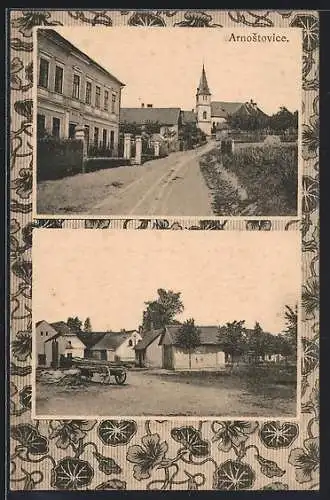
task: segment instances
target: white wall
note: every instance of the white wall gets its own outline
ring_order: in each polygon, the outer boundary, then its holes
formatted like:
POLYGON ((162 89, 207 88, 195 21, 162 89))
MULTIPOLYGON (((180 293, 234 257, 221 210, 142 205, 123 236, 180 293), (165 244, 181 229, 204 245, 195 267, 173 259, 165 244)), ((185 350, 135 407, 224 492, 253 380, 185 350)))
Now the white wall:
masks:
MULTIPOLYGON (((220 351, 217 346, 208 346, 200 346, 191 353, 191 369, 195 369, 214 368, 225 366, 225 357, 224 352, 220 351)), ((176 347, 174 347, 174 369, 189 369, 189 351, 176 347)))
POLYGON ((162 346, 159 345, 159 337, 158 337, 147 347, 145 357, 145 364, 146 366, 155 367, 162 367, 162 346))
POLYGON ((50 338, 57 333, 53 327, 48 323, 46 321, 42 321, 35 329, 35 341, 36 357, 37 357, 36 361, 38 362, 38 355, 41 354, 46 354, 45 349, 45 341, 50 338))
POLYGON ((141 335, 137 332, 133 332, 116 350, 116 354, 122 361, 129 362, 134 362, 135 360, 135 352, 134 347, 137 345, 138 341, 142 339, 141 335), (132 344, 130 347, 130 340, 132 344))

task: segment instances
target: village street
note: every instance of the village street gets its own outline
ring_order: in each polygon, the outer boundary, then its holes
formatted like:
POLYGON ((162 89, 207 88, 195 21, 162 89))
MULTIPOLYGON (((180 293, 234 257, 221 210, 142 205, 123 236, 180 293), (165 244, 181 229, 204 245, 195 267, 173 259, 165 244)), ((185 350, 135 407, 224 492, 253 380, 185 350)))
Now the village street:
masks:
POLYGON ((62 214, 87 213, 91 215, 125 215, 129 216, 140 215, 155 215, 168 216, 172 215, 195 216, 212 216, 211 197, 200 170, 199 163, 200 156, 215 147, 215 142, 211 141, 197 149, 172 153, 167 157, 147 162, 140 166, 127 166, 78 175, 58 180, 41 182, 38 186, 38 213, 51 213, 62 214))
POLYGON ((89 383, 85 386, 62 386, 37 382, 36 389, 36 416, 63 417, 114 416, 118 415, 125 416, 174 416, 178 415, 197 416, 232 416, 243 417, 260 416, 271 417, 295 415, 295 385, 249 385, 241 378, 231 376, 221 373, 194 373, 186 374, 162 370, 128 371, 126 385, 105 385, 95 382, 89 383))

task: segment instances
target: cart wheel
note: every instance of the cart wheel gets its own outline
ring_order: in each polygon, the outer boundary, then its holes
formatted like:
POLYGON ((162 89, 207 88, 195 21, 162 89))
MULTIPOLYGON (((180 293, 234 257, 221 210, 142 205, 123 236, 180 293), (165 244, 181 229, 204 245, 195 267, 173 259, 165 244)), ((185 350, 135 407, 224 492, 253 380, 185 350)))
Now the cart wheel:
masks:
POLYGON ((123 372, 116 373, 114 376, 117 384, 121 385, 125 383, 127 376, 126 372, 123 371, 123 372))

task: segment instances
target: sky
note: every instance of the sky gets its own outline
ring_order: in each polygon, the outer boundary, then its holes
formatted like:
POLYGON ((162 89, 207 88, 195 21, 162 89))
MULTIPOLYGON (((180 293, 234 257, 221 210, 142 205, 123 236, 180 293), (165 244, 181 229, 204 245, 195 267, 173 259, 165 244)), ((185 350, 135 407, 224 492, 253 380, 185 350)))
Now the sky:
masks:
POLYGON ((286 304, 293 306, 297 303, 300 287, 300 263, 296 256, 300 254, 298 232, 276 232, 214 231, 206 232, 113 230, 40 229, 34 232, 33 253, 33 321, 45 320, 51 322, 66 320, 69 316, 90 317, 94 331, 136 329, 141 323, 145 301, 156 299, 158 287, 181 292, 185 310, 177 319, 181 321, 193 317, 198 325, 222 325, 229 321, 244 320, 246 327, 252 328, 257 320, 265 330, 277 334, 284 328, 284 308, 286 304))
MULTIPOLYGON (((122 94, 122 107, 138 107, 143 103, 149 103, 157 107, 178 107, 188 110, 194 108, 196 91, 204 62, 213 101, 228 101, 245 102, 253 98, 263 111, 270 114, 278 111, 280 106, 285 106, 292 111, 299 109, 301 104, 301 30, 276 29, 276 34, 288 34, 289 41, 285 43, 249 43, 227 42, 228 38, 233 29, 219 28, 197 28, 89 27, 57 27, 59 33, 100 64, 125 84, 122 94)), ((239 34, 257 31, 245 28, 233 32, 239 34)), ((275 30, 262 28, 261 33, 272 35, 275 30)))

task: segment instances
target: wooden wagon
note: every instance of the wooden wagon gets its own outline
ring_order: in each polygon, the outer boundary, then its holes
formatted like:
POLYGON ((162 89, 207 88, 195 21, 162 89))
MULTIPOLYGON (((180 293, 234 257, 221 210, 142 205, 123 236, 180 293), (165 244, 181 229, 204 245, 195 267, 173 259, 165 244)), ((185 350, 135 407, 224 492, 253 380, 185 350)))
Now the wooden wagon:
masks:
POLYGON ((72 365, 80 370, 82 376, 90 380, 94 374, 99 374, 102 379, 102 383, 107 384, 111 382, 112 375, 118 385, 122 385, 126 382, 127 375, 125 367, 122 364, 113 362, 96 360, 89 359, 73 358, 72 361, 72 365))

